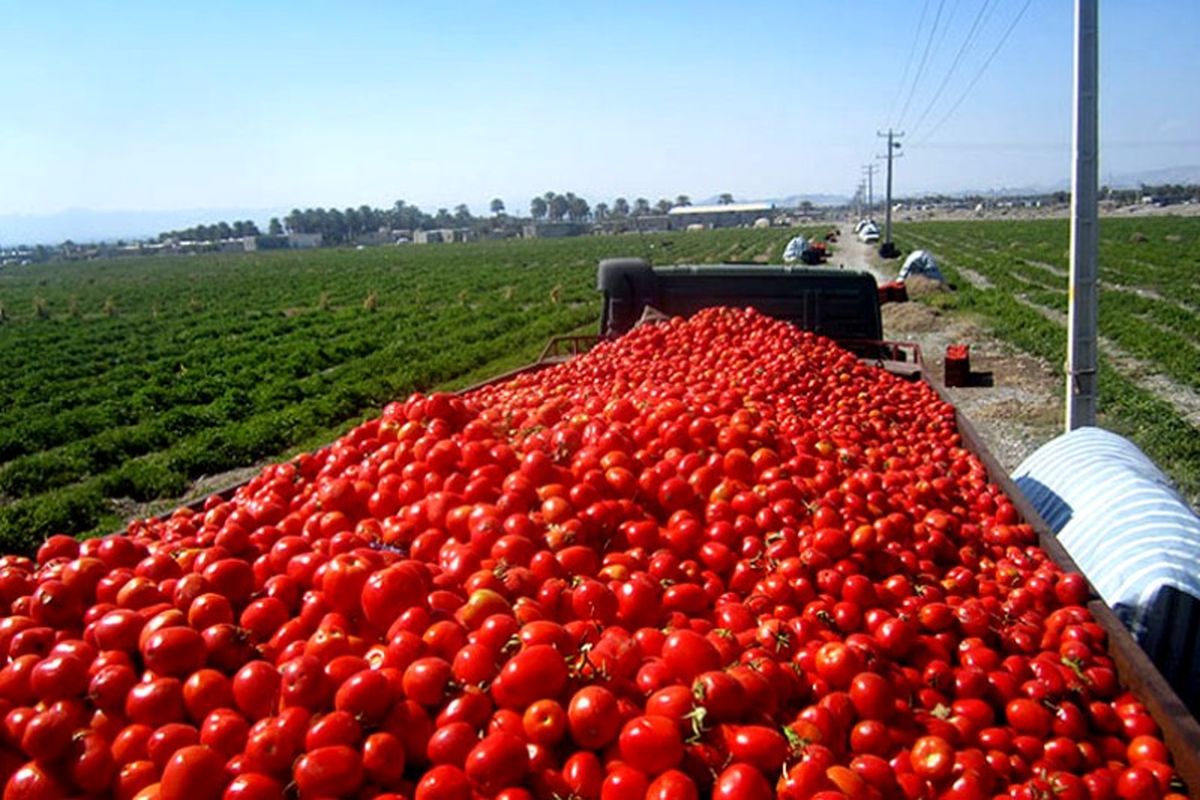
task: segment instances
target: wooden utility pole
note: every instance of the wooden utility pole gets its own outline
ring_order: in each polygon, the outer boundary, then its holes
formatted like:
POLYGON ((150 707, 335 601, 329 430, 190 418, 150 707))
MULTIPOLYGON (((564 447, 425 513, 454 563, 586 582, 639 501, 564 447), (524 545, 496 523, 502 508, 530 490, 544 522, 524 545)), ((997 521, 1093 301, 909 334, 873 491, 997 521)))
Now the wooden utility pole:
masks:
POLYGON ((877 136, 887 138, 887 150, 886 154, 877 158, 886 159, 887 165, 886 192, 885 227, 884 241, 879 250, 881 257, 890 258, 896 256, 896 250, 892 242, 891 227, 892 208, 893 164, 894 153, 902 145, 894 140, 904 136, 904 132, 894 132, 890 127, 886 134, 877 131, 877 136))
POLYGON ((872 163, 862 167, 863 171, 866 176, 867 184, 867 212, 866 216, 870 217, 873 213, 874 209, 873 202, 873 177, 878 166, 872 163))
POLYGON ((1070 244, 1070 261, 1065 429, 1070 432, 1080 426, 1095 426, 1098 390, 1098 112, 1098 0, 1075 0, 1073 147, 1070 244))

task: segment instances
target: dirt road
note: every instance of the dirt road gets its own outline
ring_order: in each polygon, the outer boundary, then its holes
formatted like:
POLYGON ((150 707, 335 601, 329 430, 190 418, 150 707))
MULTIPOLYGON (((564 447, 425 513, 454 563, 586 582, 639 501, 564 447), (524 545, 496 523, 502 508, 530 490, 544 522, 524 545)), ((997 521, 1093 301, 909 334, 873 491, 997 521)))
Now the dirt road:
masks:
MULTIPOLYGON (((989 335, 985 328, 965 314, 942 312, 928 304, 916 301, 885 305, 882 310, 884 334, 889 339, 919 343, 927 369, 940 381, 944 373, 944 355, 947 344, 960 343, 970 344, 972 372, 992 373, 993 385, 948 389, 951 400, 975 424, 988 447, 1009 472, 1038 447, 1061 432, 1063 388, 1049 364, 1018 351, 1010 345, 989 335)), ((853 233, 853 220, 840 223, 842 233, 828 262, 832 265, 871 272, 879 283, 896 279, 902 259, 881 260, 873 246, 859 242, 853 233)), ((928 285, 910 285, 910 295, 947 290, 928 285)))

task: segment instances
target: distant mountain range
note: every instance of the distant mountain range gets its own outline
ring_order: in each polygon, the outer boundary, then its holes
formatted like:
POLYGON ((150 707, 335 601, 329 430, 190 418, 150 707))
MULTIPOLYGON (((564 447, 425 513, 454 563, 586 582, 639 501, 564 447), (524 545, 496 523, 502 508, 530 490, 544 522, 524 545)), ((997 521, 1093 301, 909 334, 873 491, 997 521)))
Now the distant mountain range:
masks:
POLYGON ((50 214, 0 214, 0 246, 57 244, 69 239, 78 243, 155 238, 161 232, 183 229, 200 224, 211 224, 221 221, 252 220, 264 231, 271 216, 283 217, 290 211, 286 209, 260 209, 227 208, 163 211, 98 211, 86 209, 72 209, 50 214))
MULTIPOLYGON (((1129 173, 1100 174, 1100 185, 1118 189, 1136 189, 1142 186, 1152 186, 1168 184, 1193 185, 1200 184, 1200 165, 1170 167, 1129 173)), ((984 196, 993 197, 1034 195, 1070 190, 1070 179, 1063 179, 1051 184, 1036 184, 1023 186, 954 191, 932 190, 905 193, 899 196, 907 197, 940 194, 955 196, 984 196)))
MULTIPOLYGON (((97 211, 85 209, 72 209, 50 214, 0 214, 0 246, 57 244, 69 239, 78 243, 152 238, 162 232, 222 221, 252 220, 264 231, 271 216, 285 217, 289 210, 284 208, 223 208, 162 211, 97 211)), ((1145 185, 1178 184, 1200 184, 1200 164, 1101 176, 1101 184, 1117 189, 1130 189, 1145 185)), ((929 194, 1000 196, 1041 194, 1069 189, 1069 181, 1062 180, 1052 184, 956 191, 936 190, 900 193, 897 197, 921 196, 929 194)), ((816 206, 832 206, 849 204, 850 196, 825 193, 805 193, 776 197, 754 198, 737 198, 737 202, 766 202, 782 208, 795 207, 806 201, 816 206)), ((719 195, 697 200, 695 204, 717 204, 719 195)))

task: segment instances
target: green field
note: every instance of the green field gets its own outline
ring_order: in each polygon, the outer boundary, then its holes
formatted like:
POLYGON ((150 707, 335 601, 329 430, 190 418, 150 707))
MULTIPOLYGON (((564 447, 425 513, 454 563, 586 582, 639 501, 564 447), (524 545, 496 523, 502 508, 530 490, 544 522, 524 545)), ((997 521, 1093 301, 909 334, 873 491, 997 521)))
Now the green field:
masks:
MULTIPOLYGON (((1101 423, 1131 437, 1170 475, 1194 505, 1200 497, 1200 430, 1187 417, 1188 400, 1200 392, 1200 218, 1160 217, 1100 220, 1101 423)), ((896 226, 896 241, 905 252, 920 247, 934 253, 956 292, 925 296, 927 302, 975 315, 999 336, 1061 368, 1065 360, 1069 229, 1067 220, 902 223, 896 226)))
POLYGON ((706 232, 235 255, 183 256, 38 265, 0 270, 0 495, 0 546, 6 552, 25 551, 53 532, 84 533, 116 529, 133 502, 178 499, 196 480, 326 441, 388 400, 422 388, 459 385, 533 359, 550 336, 594 325, 600 311, 594 271, 599 257, 640 255, 661 263, 778 258, 794 231, 773 229, 706 232))

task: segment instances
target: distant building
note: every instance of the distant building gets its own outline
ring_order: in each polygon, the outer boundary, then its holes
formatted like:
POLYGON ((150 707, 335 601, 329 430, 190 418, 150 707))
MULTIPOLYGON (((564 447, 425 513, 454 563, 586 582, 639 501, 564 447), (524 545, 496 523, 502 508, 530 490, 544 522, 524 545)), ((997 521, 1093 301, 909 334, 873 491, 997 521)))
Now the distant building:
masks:
POLYGON ((573 236, 585 235, 591 232, 592 226, 588 223, 568 221, 549 221, 543 222, 539 221, 523 226, 523 238, 561 238, 573 236))
POLYGON ((741 203, 737 204, 689 206, 678 206, 668 210, 669 226, 671 230, 686 230, 695 225, 701 225, 708 228, 751 226, 761 217, 771 215, 774 209, 769 203, 741 203))
POLYGON ((365 232, 355 237, 354 242, 357 244, 370 246, 394 244, 400 236, 411 238, 411 233, 406 230, 395 230, 385 227, 380 227, 377 231, 365 232))
POLYGON ((652 215, 645 215, 629 218, 627 229, 630 230, 648 233, 655 232, 664 232, 672 229, 672 217, 668 214, 654 214, 652 215))
POLYGON ((292 249, 311 249, 321 247, 323 238, 321 233, 307 233, 289 232, 287 235, 288 247, 292 249))
POLYGON ((464 242, 474 240, 474 233, 468 228, 442 228, 429 230, 417 230, 413 232, 413 243, 421 244, 464 242))

